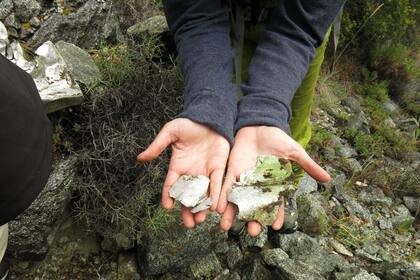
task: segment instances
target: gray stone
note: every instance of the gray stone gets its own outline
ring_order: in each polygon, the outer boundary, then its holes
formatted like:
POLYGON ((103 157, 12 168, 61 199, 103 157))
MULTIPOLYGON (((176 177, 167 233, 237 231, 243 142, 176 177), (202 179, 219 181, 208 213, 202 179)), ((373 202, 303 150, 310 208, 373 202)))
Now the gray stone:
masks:
POLYGON ((382 190, 382 189, 376 187, 370 186, 368 186, 361 191, 359 197, 361 201, 371 204, 381 204, 381 205, 390 207, 392 205, 393 201, 390 197, 385 196, 385 195, 382 190))
POLYGON ((4 25, 7 27, 11 27, 16 29, 20 29, 21 27, 21 25, 19 21, 16 17, 14 13, 11 13, 9 16, 8 15, 4 21, 4 25))
POLYGON ((32 17, 29 22, 32 27, 36 27, 36 28, 40 26, 41 24, 41 22, 38 17, 34 16, 36 17, 32 17))
POLYGON ((26 260, 34 259, 38 260, 43 258, 49 250, 49 243, 53 238, 60 221, 71 196, 71 189, 75 174, 75 170, 76 158, 68 158, 55 163, 51 174, 45 187, 37 198, 27 210, 20 215, 14 220, 9 223, 10 229, 10 233, 8 249, 11 255, 16 258, 26 260))
POLYGON ((0 20, 0 55, 2 55, 6 56, 7 54, 8 47, 9 43, 8 36, 8 32, 6 28, 2 22, 0 20))
POLYGON ((359 161, 354 158, 343 158, 343 164, 346 169, 351 172, 355 174, 362 172, 363 168, 359 161))
POLYGON ((250 236, 247 231, 248 230, 243 230, 240 236, 240 243, 243 250, 254 247, 259 248, 263 248, 267 242, 268 238, 268 228, 265 226, 263 226, 261 231, 259 235, 255 237, 250 236))
POLYGON ((328 232, 330 225, 329 218, 324 206, 326 204, 323 196, 319 194, 306 194, 308 195, 303 195, 298 198, 298 223, 303 232, 313 236, 319 235, 328 232))
POLYGON ((392 211, 394 216, 393 216, 391 220, 394 227, 397 228, 403 223, 407 221, 413 221, 414 219, 409 210, 409 209, 402 204, 400 205, 399 205, 392 211))
POLYGON ((213 279, 214 280, 241 280, 241 278, 239 274, 236 271, 232 272, 227 269, 225 269, 222 273, 213 279))
POLYGON ((27 43, 35 49, 46 41, 57 42, 61 40, 72 43, 85 49, 96 47, 102 42, 110 42, 123 40, 116 12, 113 5, 113 1, 93 0, 89 0, 76 12, 66 16, 59 14, 55 14, 46 20, 33 36, 27 43))
POLYGON ((110 229, 106 232, 102 232, 101 235, 103 235, 103 239, 101 243, 101 248, 105 251, 111 252, 115 253, 125 251, 131 249, 135 246, 135 240, 134 240, 132 235, 124 230, 124 229, 123 229, 114 228, 110 229))
POLYGON ((368 240, 370 241, 365 241, 363 244, 363 250, 368 253, 372 255, 376 255, 382 248, 377 244, 372 241, 368 240))
POLYGON ((366 133, 370 133, 369 121, 368 120, 365 115, 363 111, 360 112, 352 115, 347 122, 346 127, 350 129, 353 129, 362 131, 366 133))
MULTIPOLYGON (((293 196, 293 200, 295 203, 299 196, 306 194, 313 193, 311 192, 316 192, 318 187, 317 181, 310 176, 310 175, 305 172, 303 177, 301 178, 297 189, 293 196)), ((297 207, 297 205, 294 206, 297 207)))
POLYGON ((348 96, 344 99, 343 99, 341 103, 348 108, 349 108, 350 111, 357 113, 362 111, 362 109, 359 101, 355 98, 351 96, 348 96))
POLYGON ((135 256, 133 254, 126 253, 118 255, 118 262, 117 279, 122 280, 140 280, 142 279, 137 269, 137 264, 135 260, 135 256))
POLYGON ((419 197, 405 196, 403 198, 404 205, 408 208, 410 212, 414 214, 417 210, 419 206, 420 200, 420 198, 419 197))
POLYGON ((333 239, 330 239, 329 242, 332 247, 333 247, 336 252, 349 257, 353 257, 354 256, 352 252, 345 247, 344 245, 333 239))
POLYGON ((230 246, 226 254, 226 258, 227 264, 230 269, 233 269, 242 259, 243 258, 242 253, 239 247, 236 243, 235 243, 230 246))
POLYGON ((383 102, 382 105, 383 110, 392 115, 393 115, 397 114, 400 110, 398 105, 394 102, 390 100, 387 100, 383 102))
POLYGON ((199 258, 199 261, 190 265, 190 269, 194 279, 209 279, 210 277, 214 277, 218 275, 222 272, 222 267, 219 260, 215 254, 213 253, 212 253, 202 258, 199 258))
POLYGON ((350 146, 346 140, 340 138, 333 134, 330 140, 333 145, 333 146, 337 148, 337 155, 341 157, 346 157, 348 158, 353 157, 357 155, 357 152, 350 146))
POLYGON ((276 248, 272 249, 262 250, 261 255, 265 263, 270 266, 277 266, 281 263, 285 261, 287 259, 289 259, 289 257, 286 252, 279 248, 276 248))
POLYGON ((383 218, 379 220, 379 228, 383 230, 392 229, 393 229, 392 221, 391 220, 386 218, 383 218))
POLYGON ((370 254, 367 252, 361 249, 356 249, 355 253, 357 254, 355 255, 361 258, 365 259, 372 262, 382 262, 382 260, 381 258, 374 255, 370 254))
POLYGON ((381 276, 381 279, 388 280, 409 280, 420 279, 420 262, 415 261, 412 263, 391 263, 389 262, 380 264, 374 268, 376 274, 381 276))
MULTIPOLYGON (((180 270, 187 267, 191 264, 197 261, 197 259, 210 253, 215 248, 216 244, 223 242, 227 239, 227 233, 221 231, 219 226, 220 216, 216 214, 209 214, 205 222, 197 226, 193 229, 186 229, 178 219, 168 227, 170 230, 161 232, 147 238, 143 241, 141 246, 138 247, 138 261, 146 275, 156 275, 168 272, 180 270)), ((173 215, 179 215, 178 211, 174 211, 173 215)))
POLYGON ((264 266, 259 259, 253 259, 251 264, 246 267, 244 272, 242 275, 242 280, 263 280, 276 279, 272 273, 271 271, 270 271, 265 267, 264 266))
POLYGON ((394 128, 396 128, 396 124, 395 123, 392 119, 392 118, 389 117, 384 120, 384 125, 390 128, 396 129, 394 128))
POLYGON ((13 0, 14 4, 14 10, 18 18, 23 21, 28 21, 33 17, 38 15, 41 10, 41 7, 39 3, 35 0, 13 0))
POLYGON ((367 271, 363 270, 350 279, 355 280, 379 280, 381 279, 374 274, 369 274, 367 271))
POLYGON ((11 0, 0 0, 0 21, 4 20, 13 10, 13 1, 11 0))
POLYGON ((278 274, 282 276, 281 280, 282 279, 294 280, 313 279, 324 279, 319 272, 313 269, 306 264, 298 261, 291 260, 288 256, 286 252, 279 248, 274 248, 276 249, 271 249, 261 252, 262 257, 265 263, 271 267, 275 267, 278 274))
POLYGON ((333 271, 345 271, 351 268, 352 266, 342 258, 335 254, 329 254, 325 249, 321 247, 317 240, 301 232, 295 232, 291 234, 278 234, 274 236, 273 240, 279 248, 280 248, 288 254, 290 259, 296 262, 300 262, 306 265, 324 277, 328 277, 333 271))
POLYGON ((158 15, 153 17, 149 18, 144 21, 138 23, 128 28, 127 33, 132 36, 134 36, 141 35, 146 33, 152 35, 156 35, 161 34, 167 31, 169 31, 169 28, 167 24, 166 17, 161 15, 158 15))
POLYGON ((344 206, 350 214, 354 215, 366 221, 371 222, 372 222, 372 216, 368 209, 367 209, 361 205, 358 201, 349 195, 345 194, 341 195, 341 200, 344 206))
POLYGON ((91 87, 98 83, 101 78, 100 72, 98 68, 91 57, 88 52, 78 47, 73 44, 62 41, 58 41, 56 45, 58 51, 62 57, 72 77, 77 81, 82 83, 88 87, 91 87))

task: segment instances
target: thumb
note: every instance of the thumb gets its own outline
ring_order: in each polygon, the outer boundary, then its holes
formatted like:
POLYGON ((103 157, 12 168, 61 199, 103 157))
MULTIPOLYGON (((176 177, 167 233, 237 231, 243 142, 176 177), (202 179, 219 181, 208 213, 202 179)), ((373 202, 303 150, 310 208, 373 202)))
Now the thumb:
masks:
POLYGON ((165 150, 167 146, 174 142, 172 135, 171 137, 170 129, 165 125, 155 138, 153 142, 148 146, 148 148, 137 156, 137 160, 142 162, 146 161, 150 161, 156 158, 165 150))

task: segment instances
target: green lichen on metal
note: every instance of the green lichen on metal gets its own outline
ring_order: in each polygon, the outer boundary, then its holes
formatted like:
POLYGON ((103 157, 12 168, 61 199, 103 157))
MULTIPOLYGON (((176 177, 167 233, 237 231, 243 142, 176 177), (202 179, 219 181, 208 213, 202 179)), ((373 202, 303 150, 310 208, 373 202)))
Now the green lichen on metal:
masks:
POLYGON ((275 156, 262 155, 257 158, 256 167, 241 174, 240 180, 231 190, 228 195, 228 200, 238 206, 239 211, 238 218, 243 221, 256 221, 263 225, 271 225, 276 219, 281 197, 289 197, 292 192, 297 188, 296 184, 291 184, 292 173, 292 165, 288 160, 282 159, 275 156))
POLYGON ((241 183, 245 185, 276 185, 280 184, 287 178, 292 174, 292 167, 291 163, 287 160, 273 156, 266 155, 262 155, 257 158, 257 163, 255 169, 249 171, 244 173, 241 177, 241 183))

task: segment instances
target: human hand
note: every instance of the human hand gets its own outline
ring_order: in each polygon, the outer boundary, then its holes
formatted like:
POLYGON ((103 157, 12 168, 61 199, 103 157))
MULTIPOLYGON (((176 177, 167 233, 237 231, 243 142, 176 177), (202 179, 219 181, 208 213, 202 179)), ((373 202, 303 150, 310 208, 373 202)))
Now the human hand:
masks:
MULTIPOLYGON (((221 228, 224 230, 229 230, 232 224, 237 211, 237 206, 227 201, 227 193, 239 177, 242 172, 249 170, 255 167, 257 156, 262 155, 273 155, 297 162, 307 173, 315 179, 322 182, 326 182, 330 180, 330 175, 314 161, 310 157, 302 147, 288 135, 280 129, 275 127, 261 126, 255 126, 251 127, 245 127, 239 130, 235 138, 235 143, 229 157, 228 166, 217 209, 219 213, 223 214, 221 221, 221 228)), ((284 202, 279 208, 277 218, 272 225, 272 229, 279 230, 284 222, 284 202)), ((248 222, 248 233, 252 236, 257 236, 262 229, 260 224, 256 221, 248 222)))
MULTIPOLYGON (((163 186, 162 197, 162 206, 167 209, 173 208, 174 201, 169 195, 169 189, 181 175, 204 175, 210 177, 210 196, 212 200, 211 210, 216 210, 218 202, 230 148, 229 142, 222 136, 213 130, 201 124, 197 123, 185 118, 177 118, 167 123, 146 150, 137 156, 137 160, 143 162, 152 160, 156 158, 171 144, 172 148, 172 152, 170 162, 166 179, 163 186)), ((205 220, 207 211, 202 211, 195 214, 191 213, 189 208, 182 206, 182 216, 185 227, 191 228, 205 220)))

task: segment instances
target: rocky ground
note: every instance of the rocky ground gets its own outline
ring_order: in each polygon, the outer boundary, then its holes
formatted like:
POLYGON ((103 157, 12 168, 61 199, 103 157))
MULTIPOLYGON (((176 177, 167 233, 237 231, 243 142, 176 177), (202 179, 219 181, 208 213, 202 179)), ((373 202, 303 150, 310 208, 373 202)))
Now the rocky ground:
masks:
MULTIPOLYGON (((8 257, 11 267, 11 279, 358 279, 420 279, 420 154, 417 147, 419 131, 418 116, 387 97, 380 95, 380 83, 373 79, 361 79, 361 65, 349 58, 331 72, 328 60, 325 64, 316 95, 312 119, 314 129, 309 151, 314 158, 327 168, 333 178, 332 182, 322 186, 308 176, 304 176, 293 200, 299 216, 288 217, 283 231, 277 232, 267 228, 256 238, 248 237, 243 223, 237 222, 230 232, 221 232, 218 225, 220 217, 216 214, 210 215, 205 223, 192 230, 187 230, 181 225, 177 208, 170 212, 141 212, 146 217, 145 225, 148 230, 134 231, 121 229, 120 215, 108 216, 108 229, 93 228, 77 207, 82 196, 80 192, 80 163, 82 156, 76 152, 77 143, 68 143, 76 138, 69 138, 56 150, 54 170, 45 189, 29 209, 9 225, 11 230, 8 257), (296 221, 299 229, 293 229, 296 221)), ((136 7, 133 1, 82 0, 70 1, 0 0, 0 19, 7 28, 10 40, 17 39, 30 51, 48 40, 55 42, 62 40, 90 50, 104 76, 100 93, 106 93, 103 84, 112 89, 118 82, 107 80, 107 75, 125 68, 102 71, 116 65, 96 58, 103 43, 128 45, 127 39, 141 37, 145 32, 161 34, 166 28, 154 5, 147 1, 136 7)), ((56 125, 57 116, 75 116, 78 112, 77 106, 50 116, 56 125)), ((419 94, 419 81, 417 77, 408 81, 405 90, 419 94)), ((127 59, 117 53, 121 48, 105 52, 108 59, 127 59)), ((157 130, 163 120, 159 118, 148 123, 150 134, 157 130)), ((125 201, 120 204, 107 205, 117 212, 132 202, 125 201)), ((157 173, 156 178, 161 178, 164 167, 147 170, 157 173)), ((102 220, 101 212, 90 211, 93 219, 102 220)), ((175 115, 176 110, 163 109, 167 118, 175 115)), ((154 62, 149 68, 156 68, 158 73, 167 73, 154 62)), ((151 100, 155 107, 168 99, 151 100)), ((95 201, 88 205, 100 205, 101 201, 95 201)), ((173 86, 167 83, 159 89, 173 86)), ((84 129, 71 125, 74 130, 84 129)), ((81 84, 86 94, 87 88, 81 84)))

